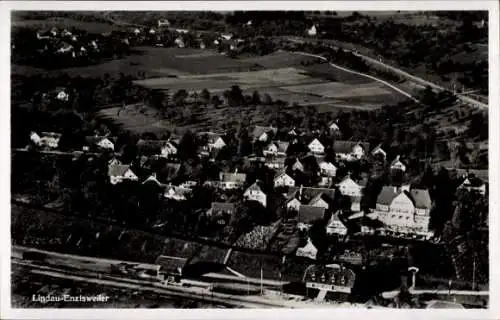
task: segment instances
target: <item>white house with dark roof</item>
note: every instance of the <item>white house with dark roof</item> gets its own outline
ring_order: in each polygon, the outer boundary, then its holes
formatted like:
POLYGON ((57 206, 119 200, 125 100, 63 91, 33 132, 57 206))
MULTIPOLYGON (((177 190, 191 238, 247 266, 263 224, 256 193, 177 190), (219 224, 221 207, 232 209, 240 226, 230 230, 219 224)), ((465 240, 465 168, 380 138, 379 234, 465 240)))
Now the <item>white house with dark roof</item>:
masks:
POLYGON ((220 188, 227 190, 241 188, 244 184, 246 180, 246 174, 242 173, 235 172, 233 173, 224 172, 220 172, 219 177, 219 184, 220 188))
POLYGON ((275 142, 270 142, 263 150, 264 157, 265 156, 279 156, 283 157, 286 156, 286 153, 289 146, 289 143, 284 141, 273 141, 275 142))
POLYGON ((362 193, 363 187, 357 183, 348 175, 342 180, 342 181, 337 184, 337 187, 340 191, 342 195, 349 196, 357 196, 361 197, 362 193))
POLYGON ((329 127, 328 127, 331 134, 341 135, 340 134, 340 129, 337 123, 337 121, 332 121, 329 125, 329 127))
POLYGON ((394 171, 396 170, 404 172, 406 171, 406 165, 400 160, 400 156, 399 155, 391 162, 390 167, 390 169, 394 171))
POLYGON ((371 155, 374 156, 379 156, 383 158, 385 160, 387 156, 387 153, 382 149, 382 145, 380 144, 379 144, 371 151, 371 155))
POLYGON ((249 188, 246 189, 243 195, 246 200, 255 201, 260 202, 265 208, 267 205, 267 195, 264 193, 259 185, 258 181, 254 182, 249 188))
POLYGON ((336 175, 337 168, 333 163, 325 161, 321 161, 319 164, 320 172, 321 175, 328 177, 335 177, 336 175))
POLYGON ((252 135, 254 141, 259 141, 264 142, 269 140, 271 134, 275 136, 277 132, 277 128, 270 126, 271 127, 259 126, 255 126, 252 135))
POLYGON ((108 150, 114 150, 114 144, 112 140, 108 137, 104 136, 89 136, 85 138, 86 146, 89 147, 95 147, 99 149, 108 150))
POLYGON ((296 252, 296 256, 300 257, 304 257, 315 260, 317 256, 318 251, 311 241, 309 237, 307 240, 307 244, 303 247, 298 248, 296 252))
POLYGON ((329 235, 342 235, 340 236, 346 235, 348 230, 344 223, 340 220, 338 213, 334 213, 331 217, 327 224, 326 229, 326 233, 329 235))
POLYGON ((325 148, 323 144, 316 138, 315 137, 308 145, 308 149, 314 154, 324 154, 325 148))
POLYGON ((114 164, 112 165, 108 165, 108 175, 111 184, 115 185, 124 181, 125 180, 136 181, 139 179, 138 178, 132 170, 131 171, 130 165, 114 164))
POLYGON ((295 185, 295 180, 291 177, 285 172, 281 171, 283 172, 277 172, 274 178, 274 187, 290 187, 295 185))
POLYGON ((31 132, 30 136, 30 140, 36 145, 40 147, 43 147, 53 149, 57 148, 59 146, 59 142, 62 136, 60 133, 48 132, 40 132, 42 133, 38 134, 35 132, 31 132))
POLYGON ((386 225, 390 229, 397 232, 408 233, 427 233, 430 219, 430 211, 432 206, 432 202, 428 190, 420 189, 412 189, 409 191, 393 186, 384 186, 377 198, 376 205, 376 211, 378 215, 378 219, 386 225))
POLYGON ((297 170, 303 172, 304 172, 304 166, 299 159, 296 159, 296 161, 294 163, 291 167, 291 168, 293 171, 297 170))
POLYGON ((479 192, 483 197, 486 193, 486 184, 482 180, 478 178, 473 175, 467 175, 469 174, 465 175, 464 176, 462 183, 459 185, 458 189, 466 190, 470 192, 470 191, 474 191, 479 192))
POLYGON ((352 161, 357 160, 363 158, 369 147, 368 143, 365 143, 353 141, 348 141, 336 140, 333 145, 333 149, 335 153, 337 158, 340 160, 352 161))

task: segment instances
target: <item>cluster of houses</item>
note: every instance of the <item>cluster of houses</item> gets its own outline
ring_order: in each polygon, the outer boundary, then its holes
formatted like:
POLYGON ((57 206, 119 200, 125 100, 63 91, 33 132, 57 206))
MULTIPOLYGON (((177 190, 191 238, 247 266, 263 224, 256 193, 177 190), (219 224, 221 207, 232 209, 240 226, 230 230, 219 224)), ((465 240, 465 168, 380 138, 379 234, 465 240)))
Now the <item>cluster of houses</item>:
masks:
POLYGON ((71 56, 74 58, 85 56, 90 52, 99 52, 100 50, 99 40, 95 37, 90 37, 78 31, 72 31, 65 29, 60 30, 54 27, 49 30, 38 30, 36 33, 36 38, 43 44, 39 50, 45 54, 50 53, 57 55, 71 56))
MULTIPOLYGON (((308 152, 300 157, 289 155, 289 149, 298 138, 308 139, 303 135, 299 135, 294 128, 288 132, 290 137, 289 141, 273 140, 279 131, 274 127, 255 126, 252 134, 253 142, 264 146, 260 154, 247 157, 249 163, 267 167, 275 172, 272 183, 256 180, 251 180, 245 170, 229 172, 220 171, 217 179, 210 178, 203 181, 184 181, 174 186, 167 178, 164 183, 155 172, 140 178, 140 174, 135 173, 132 165, 122 163, 115 157, 108 165, 109 182, 114 185, 125 181, 152 182, 163 188, 165 198, 177 201, 186 201, 193 187, 199 184, 220 190, 221 194, 228 193, 239 194, 240 199, 258 202, 264 208, 274 207, 269 201, 276 201, 277 194, 289 213, 295 213, 297 226, 303 229, 309 228, 316 220, 328 218, 327 234, 347 235, 349 225, 354 221, 360 221, 360 232, 404 235, 429 238, 432 234, 429 229, 430 212, 433 204, 428 190, 415 188, 408 185, 384 186, 376 198, 376 207, 363 210, 361 204, 367 180, 353 179, 348 173, 341 177, 337 177, 337 165, 343 161, 355 161, 372 156, 386 158, 386 153, 379 144, 370 150, 368 144, 363 142, 334 140, 333 147, 336 157, 335 164, 325 159, 325 145, 317 138, 309 138, 307 145, 308 152), (334 205, 336 199, 339 195, 350 200, 349 218, 334 205), (312 170, 318 178, 315 185, 305 185, 300 178, 304 172, 312 170)), ((141 159, 140 163, 143 169, 150 159, 166 158, 168 176, 176 176, 182 165, 177 159, 179 139, 161 140, 150 140, 140 139, 137 143, 137 149, 141 159)), ((214 154, 226 147, 223 135, 211 132, 199 132, 205 138, 202 146, 198 150, 199 158, 208 158, 215 163, 214 154)), ((114 138, 103 136, 86 137, 83 152, 105 150, 116 152, 114 138)), ((221 221, 226 220, 219 217, 229 217, 236 209, 234 197, 233 203, 227 202, 228 197, 221 197, 218 202, 214 202, 207 214, 221 221)), ((37 133, 33 132, 30 137, 32 143, 40 148, 57 149, 61 135, 56 133, 37 133)), ((465 175, 459 188, 478 191, 482 194, 486 193, 485 182, 475 177, 465 175)), ((388 163, 389 170, 404 172, 407 168, 399 156, 388 163)), ((334 122, 329 126, 332 132, 338 131, 338 126, 334 122)))

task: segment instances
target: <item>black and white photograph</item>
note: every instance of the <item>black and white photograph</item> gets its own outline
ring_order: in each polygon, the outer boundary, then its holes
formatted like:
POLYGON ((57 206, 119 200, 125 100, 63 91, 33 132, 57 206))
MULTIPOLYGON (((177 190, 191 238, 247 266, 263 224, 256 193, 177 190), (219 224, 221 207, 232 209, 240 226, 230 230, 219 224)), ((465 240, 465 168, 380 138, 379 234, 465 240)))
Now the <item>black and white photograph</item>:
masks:
POLYGON ((70 7, 9 10, 10 60, 4 73, 10 75, 10 115, 5 115, 10 123, 8 161, 10 180, 5 237, 10 237, 4 257, 9 271, 1 276, 8 288, 9 309, 327 309, 425 309, 486 310, 492 308, 492 230, 491 181, 489 145, 490 130, 489 101, 498 109, 498 83, 491 85, 491 25, 498 26, 498 8, 480 0, 476 9, 429 10, 415 1, 415 10, 380 9, 367 5, 344 11, 332 1, 304 9, 288 9, 283 1, 268 9, 250 5, 227 11, 224 6, 183 9, 181 5, 149 8, 116 6, 111 11, 96 5, 77 10, 70 7))

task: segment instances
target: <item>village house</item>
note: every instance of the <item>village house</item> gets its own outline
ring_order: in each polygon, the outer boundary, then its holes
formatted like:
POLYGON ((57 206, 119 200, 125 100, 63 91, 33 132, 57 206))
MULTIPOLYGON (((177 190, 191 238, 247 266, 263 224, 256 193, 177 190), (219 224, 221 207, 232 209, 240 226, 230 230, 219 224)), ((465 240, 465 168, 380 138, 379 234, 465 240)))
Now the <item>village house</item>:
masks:
POLYGON ((335 165, 330 162, 324 161, 323 161, 319 163, 320 173, 322 175, 328 177, 335 177, 337 169, 335 165))
POLYGON ((312 140, 308 145, 309 150, 314 154, 324 154, 325 146, 316 138, 312 140))
POLYGON ((485 194, 486 196, 486 184, 480 179, 475 176, 470 174, 465 174, 467 175, 464 175, 462 183, 459 185, 458 189, 466 190, 470 192, 475 191, 479 193, 484 196, 485 194))
POLYGON ((115 164, 113 165, 108 165, 108 175, 111 184, 115 185, 124 181, 125 180, 133 181, 137 181, 139 179, 138 178, 132 170, 131 171, 130 165, 115 164))
POLYGON ((349 197, 351 204, 351 208, 350 208, 353 213, 356 213, 361 211, 361 201, 362 197, 360 196, 349 196, 349 197))
POLYGON ((264 156, 279 156, 283 157, 286 156, 286 153, 289 146, 289 142, 279 141, 274 141, 276 142, 271 142, 264 148, 263 152, 264 156))
POLYGON ((176 155, 178 150, 177 145, 169 140, 148 140, 140 139, 137 143, 137 149, 140 154, 151 155, 167 158, 171 157, 176 155))
POLYGON ((226 144, 221 135, 213 132, 201 132, 197 135, 200 137, 206 137, 207 141, 205 146, 204 147, 205 150, 210 152, 214 150, 219 150, 225 147, 227 145, 226 144))
POLYGON ((244 184, 246 180, 246 174, 242 173, 237 173, 237 171, 233 173, 221 172, 219 174, 219 187, 225 190, 227 190, 241 188, 244 184))
POLYGON ((310 28, 306 30, 308 31, 306 31, 308 36, 316 36, 317 34, 317 30, 316 25, 314 25, 310 28))
POLYGON ((330 134, 340 135, 341 134, 340 129, 337 123, 337 121, 332 121, 329 125, 329 130, 330 134))
POLYGON ((347 196, 356 196, 361 197, 362 193, 363 187, 357 183, 348 175, 342 180, 342 181, 337 184, 337 187, 340 191, 342 195, 347 196))
POLYGON ((65 42, 60 42, 62 43, 58 44, 56 52, 62 54, 71 52, 75 49, 74 48, 72 45, 65 42))
POLYGON ((373 157, 378 156, 382 157, 384 160, 385 162, 387 155, 387 153, 382 149, 382 145, 380 144, 379 144, 372 150, 371 154, 373 157))
POLYGON ((236 210, 236 204, 234 203, 216 202, 212 202, 211 207, 207 212, 207 216, 212 218, 216 220, 217 224, 222 225, 226 225, 229 221, 229 220, 232 215, 236 210))
POLYGON ((390 167, 390 169, 393 171, 398 171, 405 172, 406 170, 406 165, 400 160, 400 156, 399 155, 391 162, 390 167))
POLYGON ((326 229, 326 233, 329 235, 339 235, 343 236, 347 234, 348 230, 348 229, 344 223, 340 220, 339 215, 340 214, 336 213, 331 215, 331 217, 327 224, 326 229))
POLYGON ((303 247, 298 248, 296 252, 296 256, 301 257, 305 257, 314 260, 316 259, 318 251, 317 249, 312 243, 309 237, 307 240, 307 244, 303 247))
POLYGON ((181 36, 177 37, 174 41, 174 43, 178 46, 176 47, 183 48, 185 47, 185 43, 182 37, 181 36))
POLYGON ((430 217, 430 212, 432 204, 428 190, 420 189, 411 189, 410 191, 404 190, 395 186, 384 186, 377 198, 376 205, 376 210, 378 215, 378 219, 382 222, 392 231, 404 233, 409 233, 424 234, 428 233, 428 229, 430 217))
POLYGON ((279 170, 283 169, 285 166, 286 156, 266 156, 264 160, 265 164, 268 168, 279 170))
POLYGON ((274 178, 274 187, 287 187, 294 186, 295 184, 295 180, 288 175, 287 173, 283 172, 277 172, 274 178))
POLYGON ((304 172, 304 166, 299 159, 296 159, 296 160, 291 167, 291 170, 294 171, 299 171, 304 172))
POLYGON ((160 187, 164 187, 164 184, 160 182, 157 178, 157 177, 156 173, 153 173, 143 181, 142 184, 151 183, 153 183, 160 187))
POLYGON ((69 95, 66 90, 67 89, 63 88, 57 87, 54 92, 55 96, 56 99, 61 101, 66 102, 69 100, 69 95))
POLYGON ((253 129, 252 135, 254 142, 256 141, 265 142, 269 140, 271 135, 274 136, 277 134, 277 128, 272 127, 256 126, 255 125, 254 131, 253 129))
POLYGON ((109 150, 113 151, 114 149, 114 143, 111 138, 104 136, 89 136, 85 137, 85 143, 84 150, 96 149, 103 150, 109 150))
POLYGON ((298 215, 298 224, 300 229, 308 229, 315 221, 323 219, 325 214, 325 208, 323 207, 319 207, 301 204, 299 208, 298 215))
POLYGON ((365 155, 365 151, 368 150, 368 144, 359 142, 350 141, 346 141, 336 140, 334 143, 333 148, 337 158, 340 160, 353 161, 361 159, 365 155))
POLYGON ((335 189, 326 188, 306 187, 301 186, 299 187, 291 187, 288 192, 287 197, 295 197, 299 200, 304 203, 308 203, 310 201, 314 198, 321 194, 323 194, 330 199, 335 199, 335 189))
POLYGON ((287 198, 286 203, 287 212, 288 211, 299 211, 301 204, 301 203, 298 198, 294 195, 292 196, 287 198))
POLYGON ((308 204, 309 206, 320 207, 324 208, 325 210, 329 209, 330 206, 333 201, 333 199, 323 193, 320 193, 310 200, 308 204))
POLYGON ((267 205, 267 196, 262 190, 260 186, 258 181, 254 182, 249 188, 246 189, 243 195, 246 200, 260 202, 265 208, 267 205))
POLYGON ((62 135, 58 133, 50 132, 41 132, 40 135, 34 132, 31 132, 30 136, 30 140, 37 146, 47 148, 56 149, 58 146, 62 135))
POLYGON ((178 201, 182 201, 187 200, 186 195, 193 191, 189 188, 184 188, 171 185, 173 184, 168 184, 166 188, 164 193, 164 197, 168 199, 178 201))
POLYGON ((170 24, 169 20, 165 19, 159 19, 157 22, 157 24, 159 28, 164 27, 169 27, 170 25, 170 24))

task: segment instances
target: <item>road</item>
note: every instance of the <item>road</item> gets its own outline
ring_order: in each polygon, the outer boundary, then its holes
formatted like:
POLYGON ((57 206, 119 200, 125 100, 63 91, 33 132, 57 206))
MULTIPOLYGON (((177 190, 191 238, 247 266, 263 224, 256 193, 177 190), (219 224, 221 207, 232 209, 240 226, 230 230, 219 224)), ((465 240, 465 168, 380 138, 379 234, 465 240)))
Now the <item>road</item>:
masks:
MULTIPOLYGON (((398 92, 403 95, 409 98, 418 103, 420 101, 413 96, 409 93, 393 85, 386 81, 376 77, 363 73, 358 72, 335 64, 330 62, 328 62, 329 65, 334 68, 353 74, 359 75, 365 77, 383 84, 389 87, 393 90, 398 92)), ((300 52, 294 51, 295 52, 290 52, 292 53, 300 55, 314 57, 325 61, 329 61, 325 57, 318 55, 308 53, 304 52, 300 52)))
MULTIPOLYGON (((450 92, 450 90, 434 83, 421 78, 411 74, 401 69, 388 64, 379 60, 360 53, 354 49, 344 49, 372 64, 378 65, 380 67, 390 70, 395 73, 402 77, 415 82, 423 86, 429 86, 434 89, 440 91, 446 91, 450 92)), ((465 95, 460 94, 456 94, 457 98, 463 102, 468 104, 481 109, 487 109, 489 105, 479 101, 471 98, 465 95)), ((315 39, 300 37, 286 37, 286 39, 292 42, 317 42, 320 40, 315 39)), ((324 43, 330 43, 334 42, 323 39, 321 41, 324 43)), ((336 44, 335 47, 341 47, 341 45, 336 44)), ((330 47, 334 47, 331 44, 330 47)))

